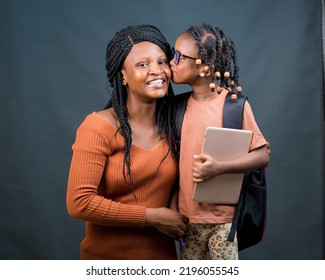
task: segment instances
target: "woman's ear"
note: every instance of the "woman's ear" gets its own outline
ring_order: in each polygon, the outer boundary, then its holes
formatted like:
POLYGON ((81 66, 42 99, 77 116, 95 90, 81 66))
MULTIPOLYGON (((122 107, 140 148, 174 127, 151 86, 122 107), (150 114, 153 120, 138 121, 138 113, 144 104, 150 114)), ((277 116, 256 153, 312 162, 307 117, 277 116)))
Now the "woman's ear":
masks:
POLYGON ((127 81, 126 80, 123 72, 124 72, 122 69, 121 73, 122 79, 122 83, 125 87, 127 85, 127 81))

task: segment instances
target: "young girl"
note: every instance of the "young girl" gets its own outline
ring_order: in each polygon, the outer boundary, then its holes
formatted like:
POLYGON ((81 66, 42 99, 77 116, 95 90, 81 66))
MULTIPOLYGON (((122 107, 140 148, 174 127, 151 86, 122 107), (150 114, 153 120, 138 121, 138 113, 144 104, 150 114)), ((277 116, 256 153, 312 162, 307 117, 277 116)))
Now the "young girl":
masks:
POLYGON ((230 90, 233 100, 242 90, 239 84, 236 51, 234 43, 224 32, 221 28, 204 24, 198 27, 191 27, 179 36, 175 42, 174 57, 170 63, 173 76, 173 82, 177 84, 187 84, 191 86, 192 93, 188 100, 182 126, 180 152, 180 180, 179 201, 178 205, 180 213, 188 217, 190 222, 186 234, 183 239, 184 245, 181 250, 182 259, 204 259, 208 250, 212 259, 238 259, 238 252, 237 239, 232 242, 227 241, 234 212, 234 206, 198 202, 192 201, 194 183, 205 181, 222 174, 231 173, 241 173, 265 166, 269 163, 269 155, 266 148, 267 143, 257 125, 251 108, 248 102, 245 103, 242 128, 254 132, 250 146, 250 153, 238 159, 224 162, 217 161, 207 155, 201 154, 202 145, 206 127, 211 126, 222 127, 222 117, 225 98, 230 90))
POLYGON ((171 73, 169 65, 170 55, 170 47, 165 38, 157 28, 149 25, 139 25, 125 28, 118 32, 107 45, 106 60, 107 77, 112 88, 112 96, 107 105, 105 110, 88 115, 77 130, 69 176, 67 195, 67 206, 69 214, 74 217, 86 221, 85 237, 81 244, 81 259, 176 259, 177 255, 174 241, 185 234, 187 219, 174 210, 168 209, 171 191, 178 177, 178 165, 173 153, 174 147, 172 123, 174 107, 171 102, 173 92, 170 85, 171 73))

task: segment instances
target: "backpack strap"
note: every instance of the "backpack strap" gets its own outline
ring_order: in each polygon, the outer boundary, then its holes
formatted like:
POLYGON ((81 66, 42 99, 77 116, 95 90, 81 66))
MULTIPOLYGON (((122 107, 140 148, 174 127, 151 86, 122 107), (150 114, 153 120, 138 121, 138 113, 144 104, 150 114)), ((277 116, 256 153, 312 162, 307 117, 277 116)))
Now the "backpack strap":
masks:
POLYGON ((242 121, 244 109, 244 104, 247 99, 247 97, 241 94, 237 94, 237 99, 233 100, 231 98, 232 93, 229 92, 226 97, 224 106, 223 115, 223 127, 225 128, 242 129, 242 121))
MULTIPOLYGON (((231 93, 229 92, 226 97, 224 106, 223 115, 223 127, 227 128, 238 129, 242 129, 242 122, 245 102, 247 99, 247 97, 239 93, 236 100, 231 99, 231 93)), ((243 199, 242 198, 242 191, 239 200, 235 208, 235 210, 231 228, 227 241, 233 242, 237 229, 240 212, 243 199)))
POLYGON ((191 91, 189 92, 188 92, 176 95, 175 98, 176 110, 175 121, 176 135, 176 139, 175 139, 177 151, 176 152, 177 157, 179 158, 180 151, 181 133, 182 126, 183 120, 187 105, 187 102, 192 93, 192 91, 191 91))

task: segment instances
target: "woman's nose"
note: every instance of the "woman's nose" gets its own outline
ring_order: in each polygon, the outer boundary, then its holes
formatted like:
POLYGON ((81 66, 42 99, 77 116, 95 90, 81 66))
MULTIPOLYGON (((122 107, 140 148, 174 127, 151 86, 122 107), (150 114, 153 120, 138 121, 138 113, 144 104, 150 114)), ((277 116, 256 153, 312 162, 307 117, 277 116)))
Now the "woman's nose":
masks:
POLYGON ((150 69, 150 73, 155 74, 159 74, 163 73, 163 69, 162 69, 161 65, 155 64, 156 65, 152 65, 152 67, 150 69))

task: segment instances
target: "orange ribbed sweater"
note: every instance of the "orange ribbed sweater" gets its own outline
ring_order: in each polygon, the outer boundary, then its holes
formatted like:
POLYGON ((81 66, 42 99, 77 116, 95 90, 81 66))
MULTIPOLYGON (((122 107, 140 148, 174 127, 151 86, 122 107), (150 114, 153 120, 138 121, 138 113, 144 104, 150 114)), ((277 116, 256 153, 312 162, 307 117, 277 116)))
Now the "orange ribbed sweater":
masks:
POLYGON ((176 259, 175 245, 174 240, 150 227, 145 227, 146 208, 168 207, 169 194, 178 174, 178 166, 176 160, 170 155, 161 163, 168 150, 167 142, 163 140, 158 147, 150 152, 133 145, 131 149, 131 174, 134 186, 134 194, 130 189, 129 185, 125 183, 122 172, 122 167, 124 148, 124 139, 109 122, 95 112, 87 116, 77 131, 75 142, 72 147, 73 153, 69 175, 67 193, 67 208, 70 215, 76 218, 86 221, 86 228, 85 237, 81 244, 81 259, 176 259))

